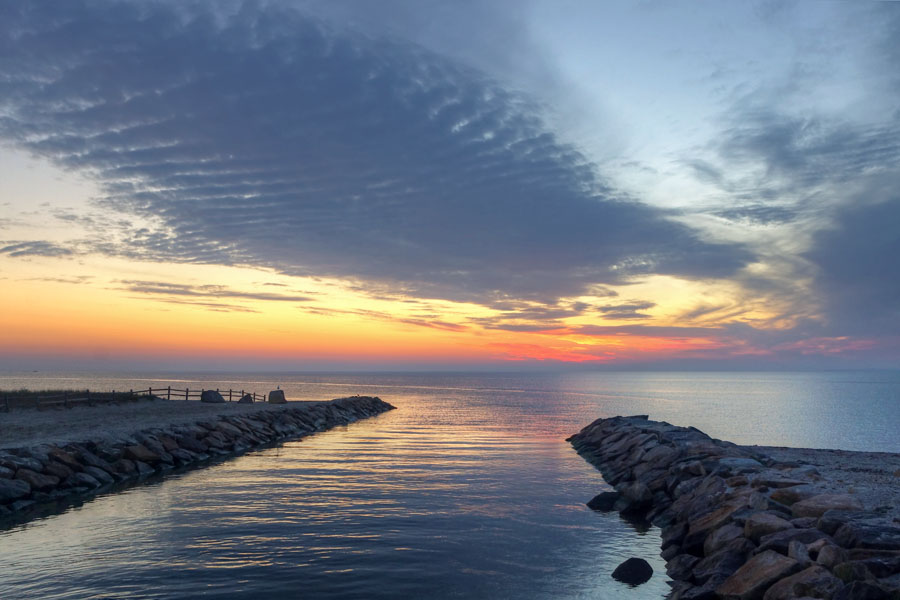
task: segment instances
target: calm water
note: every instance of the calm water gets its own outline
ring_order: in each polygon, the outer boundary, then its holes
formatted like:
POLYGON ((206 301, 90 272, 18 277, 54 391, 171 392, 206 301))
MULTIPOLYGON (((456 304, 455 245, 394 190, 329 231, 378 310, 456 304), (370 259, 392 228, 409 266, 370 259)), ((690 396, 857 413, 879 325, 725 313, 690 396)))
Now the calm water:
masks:
POLYGON ((0 533, 0 598, 397 598, 662 598, 667 590, 656 530, 640 533, 616 516, 592 513, 582 503, 606 487, 599 475, 562 440, 598 416, 643 413, 675 423, 694 425, 715 436, 746 443, 900 451, 900 373, 751 374, 699 373, 617 373, 550 375, 176 375, 112 377, 34 374, 0 375, 0 387, 126 389, 170 384, 268 391, 278 384, 294 399, 323 399, 351 394, 377 394, 399 407, 386 415, 101 498, 76 509, 0 533), (612 568, 629 556, 647 557, 657 572, 648 584, 632 590, 610 579, 612 568))

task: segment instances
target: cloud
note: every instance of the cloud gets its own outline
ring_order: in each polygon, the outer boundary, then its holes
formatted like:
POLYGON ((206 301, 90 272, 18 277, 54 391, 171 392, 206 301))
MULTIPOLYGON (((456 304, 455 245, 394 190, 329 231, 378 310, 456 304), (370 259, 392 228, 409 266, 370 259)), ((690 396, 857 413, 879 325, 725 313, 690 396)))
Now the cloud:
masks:
POLYGON ((0 243, 8 245, 0 247, 0 254, 5 254, 12 257, 30 257, 34 256, 49 257, 60 257, 69 256, 73 254, 72 250, 54 243, 46 241, 9 241, 0 243))
POLYGON ((605 317, 612 319, 640 319, 649 318, 649 316, 638 311, 646 310, 655 306, 657 303, 645 301, 646 302, 636 302, 613 305, 608 305, 597 308, 605 317))
POLYGON ((541 124, 539 108, 479 73, 409 43, 332 30, 320 21, 279 5, 239 4, 229 13, 171 4, 73 1, 64 3, 6 3, 0 10, 0 136, 67 168, 93 174, 105 191, 104 206, 150 224, 93 246, 95 251, 144 259, 264 266, 287 274, 338 277, 389 288, 399 294, 493 304, 511 299, 551 304, 584 293, 597 284, 620 284, 653 272, 692 278, 728 277, 752 258, 741 245, 705 242, 691 229, 615 191, 577 150, 561 142, 541 124))
POLYGON ((832 331, 838 334, 859 333, 878 335, 900 331, 900 221, 900 195, 893 186, 893 196, 888 200, 872 203, 863 202, 843 207, 836 217, 834 226, 816 233, 812 247, 805 255, 820 269, 816 282, 816 289, 824 300, 832 331))
POLYGON ((305 295, 282 294, 262 292, 252 292, 233 290, 224 286, 216 285, 192 285, 163 282, 131 280, 120 281, 125 286, 124 290, 152 296, 174 296, 264 301, 269 302, 287 302, 292 303, 313 301, 312 297, 305 295))

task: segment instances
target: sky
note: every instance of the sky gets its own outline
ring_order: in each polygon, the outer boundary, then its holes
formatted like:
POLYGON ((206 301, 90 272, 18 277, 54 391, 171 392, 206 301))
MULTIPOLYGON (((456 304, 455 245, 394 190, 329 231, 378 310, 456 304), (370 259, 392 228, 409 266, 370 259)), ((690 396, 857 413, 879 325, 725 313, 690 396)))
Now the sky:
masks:
POLYGON ((507 0, 306 0, 206 1, 41 0, 0 5, 0 364, 12 369, 113 369, 374 370, 443 369, 785 369, 900 368, 900 3, 507 0))

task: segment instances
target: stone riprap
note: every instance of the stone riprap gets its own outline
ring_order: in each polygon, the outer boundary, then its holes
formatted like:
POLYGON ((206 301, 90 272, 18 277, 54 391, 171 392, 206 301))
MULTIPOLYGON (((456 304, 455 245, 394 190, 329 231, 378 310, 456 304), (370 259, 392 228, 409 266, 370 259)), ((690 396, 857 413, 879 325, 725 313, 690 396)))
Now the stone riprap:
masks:
POLYGON ((784 600, 796 598, 900 600, 900 530, 884 512, 867 511, 853 493, 835 493, 813 466, 777 461, 765 454, 710 437, 696 429, 652 421, 644 415, 599 419, 568 439, 577 451, 598 468, 615 491, 606 491, 588 503, 595 509, 616 510, 631 518, 646 519, 661 528, 662 550, 672 589, 669 598, 676 600, 784 600))
POLYGON ((323 402, 288 403, 278 410, 269 410, 240 415, 221 415, 196 423, 145 430, 111 440, 107 438, 55 445, 47 444, 31 447, 8 448, 0 450, 0 520, 20 521, 73 504, 122 484, 183 467, 202 464, 213 458, 240 454, 252 448, 306 435, 380 414, 395 408, 377 397, 358 396, 323 402))

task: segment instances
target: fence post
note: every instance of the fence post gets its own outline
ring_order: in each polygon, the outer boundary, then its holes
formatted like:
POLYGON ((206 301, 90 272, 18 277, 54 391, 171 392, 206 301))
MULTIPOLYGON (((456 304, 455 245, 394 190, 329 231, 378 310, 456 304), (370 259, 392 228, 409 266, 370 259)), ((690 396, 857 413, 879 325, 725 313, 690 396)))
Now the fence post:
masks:
POLYGON ((228 401, 231 402, 232 400, 232 391, 233 390, 229 389, 229 396, 228 401))
POLYGON ((168 386, 167 391, 167 400, 171 400, 171 386, 168 386))

